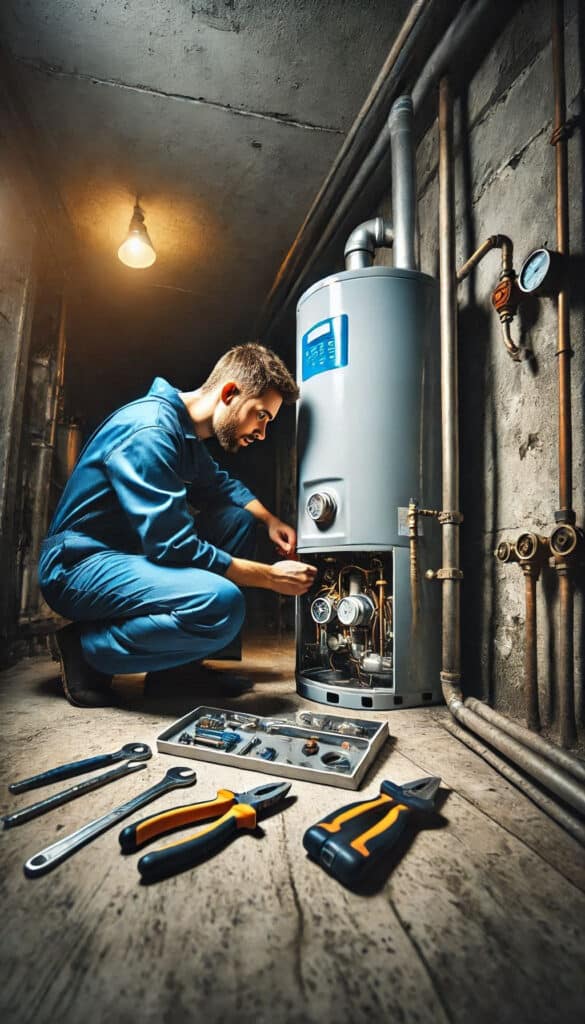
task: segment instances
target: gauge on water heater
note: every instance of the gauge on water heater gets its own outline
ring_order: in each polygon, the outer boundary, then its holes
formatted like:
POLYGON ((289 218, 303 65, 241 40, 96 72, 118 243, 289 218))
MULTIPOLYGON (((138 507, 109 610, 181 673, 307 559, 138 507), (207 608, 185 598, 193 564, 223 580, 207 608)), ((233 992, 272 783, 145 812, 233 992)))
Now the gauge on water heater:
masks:
POLYGON ((325 625, 332 621, 335 615, 335 607, 333 603, 329 598, 323 597, 317 597, 312 603, 310 609, 311 616, 314 622, 321 625, 325 625))
POLYGON ((367 595, 361 594, 347 596, 342 598, 337 607, 337 615, 340 623, 345 626, 359 626, 368 625, 372 620, 375 610, 373 602, 367 595))
POLYGON ((317 525, 323 527, 329 525, 334 519, 336 512, 336 503, 332 496, 328 493, 324 491, 322 492, 313 492, 309 497, 306 503, 306 512, 309 518, 314 521, 317 525))

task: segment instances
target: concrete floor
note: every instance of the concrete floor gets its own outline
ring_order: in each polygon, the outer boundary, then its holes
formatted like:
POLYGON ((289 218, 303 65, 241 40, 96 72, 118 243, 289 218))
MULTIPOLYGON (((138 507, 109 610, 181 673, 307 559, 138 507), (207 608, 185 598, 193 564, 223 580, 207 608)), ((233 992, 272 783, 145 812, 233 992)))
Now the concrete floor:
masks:
MULTIPOLYGON (((372 1021, 543 1024, 581 1024, 585 1016, 583 953, 585 934, 585 858, 579 845, 442 727, 445 709, 394 711, 388 717, 391 736, 361 788, 363 796, 376 794, 384 777, 401 783, 428 773, 442 775, 444 800, 436 827, 418 832, 379 890, 366 898, 346 891, 305 856, 301 837, 310 823, 349 800, 343 789, 293 782, 294 804, 264 822, 264 836, 242 835, 229 848, 196 869, 153 886, 139 886, 135 856, 121 857, 114 827, 48 875, 27 881, 21 864, 36 851, 156 782, 177 759, 156 754, 138 778, 125 779, 3 834, 1 892, 4 917, 0 1011, 5 1022, 116 1024, 189 1021, 306 1024, 335 1020, 348 1024, 372 1021)), ((93 711, 72 708, 59 696, 55 665, 47 658, 31 659, 0 675, 4 730, 3 814, 53 790, 10 797, 5 784, 65 761, 110 750, 135 739, 155 746, 156 736, 174 719, 202 702, 273 715, 296 710, 292 643, 274 639, 246 643, 243 664, 228 666, 228 682, 197 681, 192 670, 120 681, 122 708, 93 711), (247 689, 233 675, 245 671, 252 679, 247 689)), ((267 780, 269 776, 185 760, 199 772, 196 788, 166 795, 152 809, 212 797, 220 786, 240 790, 267 780)))

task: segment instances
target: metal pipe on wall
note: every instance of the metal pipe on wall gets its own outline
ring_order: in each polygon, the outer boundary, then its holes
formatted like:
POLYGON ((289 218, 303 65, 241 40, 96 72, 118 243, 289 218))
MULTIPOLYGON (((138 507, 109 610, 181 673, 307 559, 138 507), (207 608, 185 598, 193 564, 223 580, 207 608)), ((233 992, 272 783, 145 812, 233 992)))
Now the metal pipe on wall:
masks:
POLYGON ((417 269, 416 248, 416 185, 414 143, 413 104, 410 96, 406 95, 398 98, 392 106, 388 120, 390 135, 392 185, 392 209, 394 236, 394 267, 406 269, 417 269))
MULTIPOLYGON (((570 307, 566 273, 557 298, 558 428, 559 507, 555 514, 555 522, 573 525, 576 519, 572 504, 572 445, 571 380, 570 307)), ((564 0, 555 0, 552 17, 552 41, 554 100, 554 129, 551 141, 555 149, 556 222, 557 251, 567 257, 569 253, 568 166, 564 53, 564 0)), ((557 571, 559 587, 559 618, 557 663, 559 706, 560 742, 565 747, 570 746, 576 738, 574 687, 574 590, 571 565, 567 559, 557 557, 554 564, 557 571)))
POLYGON ((524 655, 524 687, 526 706, 526 720, 529 729, 540 730, 540 721, 538 697, 537 668, 537 610, 536 587, 539 571, 533 565, 526 565, 522 567, 525 580, 525 632, 524 655))
POLYGON ((585 763, 579 760, 547 739, 531 731, 475 698, 468 698, 465 703, 468 708, 496 726, 582 782, 585 783, 585 763))
POLYGON ((37 581, 37 566, 41 542, 47 526, 47 521, 51 474, 53 465, 58 413, 62 393, 66 340, 66 303, 64 295, 61 300, 56 352, 36 362, 44 368, 45 407, 43 416, 44 420, 41 436, 32 440, 31 448, 32 456, 31 488, 32 492, 31 531, 22 573, 20 600, 20 621, 28 621, 38 613, 41 596, 37 581))
POLYGON ((443 618, 442 637, 442 663, 441 680, 444 685, 458 687, 461 676, 460 617, 460 556, 459 467, 459 429, 455 249, 454 184, 452 171, 453 163, 453 102, 450 81, 444 76, 439 87, 439 234, 441 363, 442 441, 442 470, 443 474, 442 495, 443 514, 442 527, 442 569, 456 570, 453 578, 443 578, 442 585, 443 618))
POLYGON ((553 798, 548 796, 537 786, 532 783, 511 765, 473 735, 452 720, 446 720, 445 729, 481 757, 505 778, 524 793, 528 798, 559 824, 585 847, 585 825, 575 816, 557 803, 553 798))
MULTIPOLYGON (((449 521, 449 509, 457 510, 459 501, 457 367, 456 284, 454 256, 454 226, 453 101, 449 80, 445 77, 440 81, 439 98, 439 222, 441 287, 442 437, 443 467, 443 499, 445 506, 442 515, 444 565, 450 574, 457 570, 459 562, 459 533, 449 521)), ((551 760, 535 749, 529 749, 527 736, 519 732, 512 736, 508 725, 505 730, 496 712, 490 713, 490 720, 478 713, 472 699, 464 700, 461 688, 459 591, 455 581, 446 576, 442 583, 443 611, 443 656, 441 680, 445 700, 453 717, 472 732, 480 736, 517 765, 579 812, 585 815, 585 787, 575 778, 551 760)), ((532 741, 541 739, 527 732, 532 741)))
POLYGON ((285 257, 261 311, 254 333, 267 337, 274 328, 276 321, 298 295, 312 268, 339 232, 348 224, 352 211, 370 184, 381 161, 387 157, 390 132, 387 120, 379 132, 365 108, 369 106, 377 109, 383 99, 386 109, 405 87, 404 67, 417 57, 424 65, 420 73, 411 76, 415 82, 412 94, 415 116, 435 88, 439 77, 451 66, 461 65, 472 38, 493 38, 494 31, 499 31, 505 22, 500 16, 503 5, 495 0, 465 0, 449 24, 443 27, 441 41, 431 53, 424 35, 428 23, 440 21, 442 10, 440 1, 430 5, 413 4, 371 92, 355 123, 360 130, 357 134, 351 129, 332 168, 315 199, 289 251, 285 257), (362 137, 370 125, 369 136, 365 142, 362 137))
MULTIPOLYGON (((371 132, 370 125, 379 124, 380 110, 387 110, 401 81, 401 71, 404 64, 416 50, 421 29, 440 4, 427 0, 415 0, 366 99, 349 131, 333 164, 279 269, 263 307, 256 333, 267 334, 280 311, 287 307, 289 301, 300 289, 301 283, 334 232, 342 225, 339 206, 359 175, 364 162, 371 132)), ((385 123, 380 136, 384 137, 373 166, 378 164, 387 151, 389 129, 385 123)), ((345 208, 345 213, 353 204, 353 199, 345 208)))

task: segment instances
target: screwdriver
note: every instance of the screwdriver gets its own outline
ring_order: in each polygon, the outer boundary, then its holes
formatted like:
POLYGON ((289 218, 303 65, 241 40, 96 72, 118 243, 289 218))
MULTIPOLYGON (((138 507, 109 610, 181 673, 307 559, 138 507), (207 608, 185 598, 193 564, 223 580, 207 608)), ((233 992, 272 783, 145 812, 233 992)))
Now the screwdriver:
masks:
POLYGON ((341 883, 351 888, 357 885, 386 858, 404 831, 412 810, 428 812, 434 810, 435 797, 441 781, 439 777, 434 776, 412 781, 401 786, 387 780, 382 782, 379 796, 369 800, 355 802, 335 811, 305 832, 303 844, 310 857, 341 883))

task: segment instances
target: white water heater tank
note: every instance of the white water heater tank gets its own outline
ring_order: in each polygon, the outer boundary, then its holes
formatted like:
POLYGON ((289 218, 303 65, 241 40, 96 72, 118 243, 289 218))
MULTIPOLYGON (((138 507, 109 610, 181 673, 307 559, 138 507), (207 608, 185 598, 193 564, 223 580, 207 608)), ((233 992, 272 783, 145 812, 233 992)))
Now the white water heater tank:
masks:
POLYGON ((395 546, 408 546, 406 511, 410 498, 422 506, 440 508, 440 392, 437 281, 416 270, 369 267, 337 273, 315 284, 300 299, 297 310, 297 364, 301 394, 298 421, 299 485, 298 552, 355 551, 383 551, 395 546))

